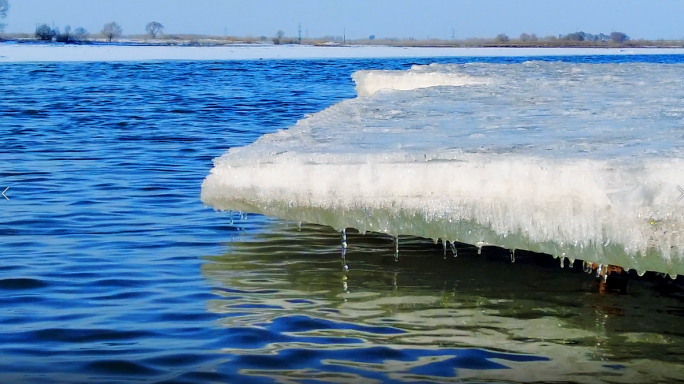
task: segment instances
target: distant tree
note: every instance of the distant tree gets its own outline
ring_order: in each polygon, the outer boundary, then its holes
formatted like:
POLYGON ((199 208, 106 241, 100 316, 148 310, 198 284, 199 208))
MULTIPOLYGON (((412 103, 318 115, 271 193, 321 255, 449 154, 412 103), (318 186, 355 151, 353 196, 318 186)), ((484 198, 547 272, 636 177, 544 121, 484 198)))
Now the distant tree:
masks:
POLYGON ((610 35, 610 41, 614 43, 621 44, 627 41, 629 41, 629 38, 625 33, 621 32, 612 32, 610 35))
MULTIPOLYGON (((9 8, 9 4, 8 0, 0 0, 0 19, 4 18, 8 15, 7 14, 9 8)), ((0 32, 4 31, 6 24, 2 23, 0 23, 0 32)))
POLYGON ((105 24, 101 32, 111 43, 114 38, 116 38, 121 37, 122 33, 122 28, 115 22, 111 22, 106 24, 105 24))
POLYGON ((83 28, 80 27, 75 29, 71 37, 74 42, 80 42, 84 41, 88 38, 89 34, 88 31, 83 28))
POLYGON ((582 32, 574 32, 576 33, 571 33, 566 35, 561 38, 564 40, 571 41, 575 41, 579 42, 584 41, 585 34, 582 32))
POLYGON ((274 39, 273 37, 273 43, 276 44, 280 44, 285 34, 282 30, 278 30, 274 39))
POLYGON ((4 18, 7 17, 7 13, 9 9, 9 4, 8 0, 0 0, 0 18, 4 18))
POLYGON ((35 37, 41 40, 47 41, 51 41, 55 35, 56 33, 51 27, 46 24, 42 24, 38 26, 37 25, 35 33, 35 37))
POLYGON ((145 28, 146 32, 152 36, 152 38, 156 38, 157 34, 163 33, 164 26, 160 23, 155 21, 151 21, 153 22, 148 23, 145 28))
POLYGON ((495 39, 496 41, 500 43, 507 42, 510 40, 508 36, 504 33, 500 33, 502 34, 497 35, 495 39))
POLYGON ((537 42, 539 39, 536 33, 532 33, 531 35, 530 33, 530 41, 535 42, 537 42))
POLYGON ((520 40, 524 42, 530 41, 531 37, 530 35, 526 33, 522 33, 520 36, 520 40))
POLYGON ((59 29, 58 27, 53 30, 55 35, 54 37, 56 42, 62 42, 66 43, 70 42, 71 27, 67 24, 63 33, 60 33, 59 29))

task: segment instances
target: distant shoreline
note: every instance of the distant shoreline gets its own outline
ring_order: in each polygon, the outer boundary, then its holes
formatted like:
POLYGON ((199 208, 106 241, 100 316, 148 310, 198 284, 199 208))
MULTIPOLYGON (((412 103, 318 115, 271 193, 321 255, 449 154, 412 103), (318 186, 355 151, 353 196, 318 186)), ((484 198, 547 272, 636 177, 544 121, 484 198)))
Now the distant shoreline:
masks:
POLYGON ((216 46, 240 46, 249 45, 264 46, 279 45, 284 46, 293 45, 323 47, 384 47, 409 48, 538 48, 616 49, 684 49, 684 41, 629 41, 622 44, 594 42, 578 42, 561 40, 551 41, 525 42, 512 41, 503 43, 486 40, 479 41, 423 40, 401 40, 397 41, 387 40, 348 40, 344 42, 315 39, 302 39, 301 43, 297 40, 289 39, 279 44, 275 44, 268 40, 262 40, 251 38, 217 37, 179 38, 149 39, 139 38, 121 38, 112 42, 102 38, 91 38, 86 41, 71 43, 62 43, 51 41, 43 41, 36 38, 7 35, 0 37, 0 42, 7 43, 46 45, 100 45, 123 46, 182 46, 186 47, 199 46, 209 47, 216 46))

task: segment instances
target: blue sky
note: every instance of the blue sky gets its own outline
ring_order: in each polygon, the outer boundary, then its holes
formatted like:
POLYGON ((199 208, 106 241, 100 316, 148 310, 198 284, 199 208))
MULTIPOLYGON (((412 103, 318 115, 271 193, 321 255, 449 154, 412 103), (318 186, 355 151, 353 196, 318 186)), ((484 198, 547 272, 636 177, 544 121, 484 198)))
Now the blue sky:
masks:
POLYGON ((6 32, 33 32, 36 23, 54 23, 58 26, 84 27, 91 32, 98 32, 107 21, 117 21, 123 28, 125 34, 142 34, 147 22, 154 20, 164 23, 166 33, 191 33, 223 35, 225 26, 229 35, 273 36, 277 30, 284 30, 288 36, 296 36, 298 22, 302 23, 302 33, 312 37, 328 35, 342 35, 344 28, 349 38, 360 38, 374 34, 379 37, 450 38, 453 30, 457 38, 478 37, 492 37, 500 33, 516 36, 523 32, 536 33, 541 36, 563 34, 580 30, 591 33, 623 31, 633 38, 684 38, 684 0, 338 0, 102 0, 11 0, 6 32))

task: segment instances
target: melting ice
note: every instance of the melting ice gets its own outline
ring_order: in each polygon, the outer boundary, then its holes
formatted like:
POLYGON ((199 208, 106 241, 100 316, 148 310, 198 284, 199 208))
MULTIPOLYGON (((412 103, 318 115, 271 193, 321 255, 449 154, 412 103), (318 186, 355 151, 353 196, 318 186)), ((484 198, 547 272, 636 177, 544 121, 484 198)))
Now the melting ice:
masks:
POLYGON ((342 102, 298 122, 294 127, 264 136, 250 146, 232 149, 218 160, 202 187, 202 201, 219 209, 247 211, 328 226, 424 237, 529 250, 627 268, 684 274, 684 200, 678 201, 678 186, 684 187, 684 66, 667 64, 584 64, 529 62, 521 64, 480 64, 416 66, 406 71, 360 71, 353 75, 359 97, 342 102))

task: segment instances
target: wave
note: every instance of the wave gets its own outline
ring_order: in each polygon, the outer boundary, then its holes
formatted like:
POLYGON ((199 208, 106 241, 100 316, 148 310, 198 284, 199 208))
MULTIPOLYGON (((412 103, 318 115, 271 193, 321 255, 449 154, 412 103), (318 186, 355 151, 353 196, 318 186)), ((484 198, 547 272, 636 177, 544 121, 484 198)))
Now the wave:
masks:
MULTIPOLYGON (((678 201, 678 186, 684 186, 684 136, 679 125, 684 109, 684 91, 677 84, 684 67, 649 64, 598 65, 531 62, 507 65, 477 64, 413 68, 405 73, 449 71, 475 79, 490 79, 464 87, 438 87, 379 93, 345 101, 298 122, 294 127, 264 136, 250 146, 232 149, 218 160, 202 187, 202 201, 219 209, 249 211, 291 220, 398 235, 408 235, 548 253, 556 256, 672 274, 684 273, 684 202, 678 201)), ((362 77, 380 74, 365 71, 362 77)))

